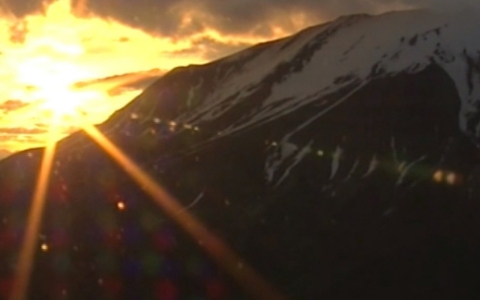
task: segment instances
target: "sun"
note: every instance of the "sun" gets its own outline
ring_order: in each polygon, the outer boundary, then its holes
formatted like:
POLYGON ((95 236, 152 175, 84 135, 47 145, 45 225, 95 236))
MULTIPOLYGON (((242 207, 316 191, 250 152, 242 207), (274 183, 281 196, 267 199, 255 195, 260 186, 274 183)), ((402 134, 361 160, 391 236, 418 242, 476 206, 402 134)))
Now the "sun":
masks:
POLYGON ((60 117, 72 115, 77 113, 77 111, 81 105, 83 99, 87 98, 81 93, 75 92, 68 88, 62 87, 64 88, 58 88, 54 90, 44 90, 45 96, 43 107, 47 110, 60 117))
MULTIPOLYGON (((94 90, 86 88, 78 88, 75 84, 80 81, 92 76, 87 68, 75 63, 74 60, 70 61, 64 61, 44 56, 39 56, 27 59, 18 66, 17 81, 26 87, 29 98, 33 99, 37 107, 36 110, 46 112, 55 117, 55 120, 64 120, 64 126, 81 126, 84 124, 72 124, 72 120, 78 121, 89 101, 100 101, 108 96, 101 90, 94 90)), ((57 126, 62 126, 62 123, 57 123, 57 126)))
POLYGON ((57 125, 66 127, 71 126, 80 127, 88 123, 84 117, 87 113, 84 108, 85 104, 91 101, 105 99, 106 96, 102 93, 98 91, 88 90, 85 91, 77 90, 71 86, 64 86, 51 89, 48 88, 40 90, 43 95, 42 108, 54 116, 55 120, 60 121, 57 125))

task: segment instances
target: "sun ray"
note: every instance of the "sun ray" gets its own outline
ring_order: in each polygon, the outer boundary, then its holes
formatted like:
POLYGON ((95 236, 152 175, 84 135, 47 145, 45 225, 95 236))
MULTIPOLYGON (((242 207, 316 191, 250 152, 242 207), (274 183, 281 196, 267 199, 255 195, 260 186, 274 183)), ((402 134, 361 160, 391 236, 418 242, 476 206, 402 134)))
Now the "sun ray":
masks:
POLYGON ((231 249, 212 233, 197 219, 187 211, 165 190, 158 184, 126 155, 96 128, 88 124, 82 128, 97 144, 119 164, 138 185, 142 187, 163 210, 171 218, 197 241, 201 247, 243 287, 250 295, 256 299, 269 300, 280 300, 285 298, 249 266, 231 249))
POLYGON ((54 158, 56 145, 55 141, 56 137, 54 133, 55 129, 55 122, 52 122, 50 139, 45 148, 35 190, 32 199, 32 205, 26 226, 25 234, 17 265, 14 286, 9 300, 25 300, 28 289, 30 279, 32 270, 34 257, 37 246, 42 217, 44 209, 50 174, 54 158))

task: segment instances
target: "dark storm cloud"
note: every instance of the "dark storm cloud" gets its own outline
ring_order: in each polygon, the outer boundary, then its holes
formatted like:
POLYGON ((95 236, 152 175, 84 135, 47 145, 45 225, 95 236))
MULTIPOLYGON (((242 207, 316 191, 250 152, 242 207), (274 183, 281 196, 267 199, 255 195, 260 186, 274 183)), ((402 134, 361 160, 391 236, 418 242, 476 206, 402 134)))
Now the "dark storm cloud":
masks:
MULTIPOLYGON (((293 13, 304 13, 311 17, 313 22, 324 21, 341 15, 362 12, 375 13, 381 7, 391 4, 423 4, 433 0, 328 0, 133 0, 73 0, 74 7, 81 1, 86 3, 89 11, 97 15, 110 18, 153 32, 169 36, 186 36, 201 31, 206 28, 214 28, 223 33, 240 34, 247 33, 268 36, 272 33, 269 22, 273 18, 283 19, 281 26, 293 29, 289 17, 293 13), (185 23, 187 13, 191 17, 189 22, 185 23)), ((2 0, 13 14, 20 16, 42 10, 42 0, 2 0)), ((55 0, 49 0, 44 2, 52 2, 55 0)))
POLYGON ((98 15, 107 16, 146 30, 169 36, 187 36, 193 33, 201 31, 206 28, 213 28, 225 34, 254 34, 260 36, 270 36, 272 28, 270 22, 276 19, 277 25, 286 30, 295 30, 295 22, 291 18, 296 14, 302 14, 307 17, 312 24, 332 19, 342 15, 358 13, 377 13, 397 9, 428 7, 460 7, 466 3, 474 4, 477 0, 336 0, 197 0, 88 0, 88 6, 90 11, 98 15))
MULTIPOLYGON (((177 37, 189 36, 206 28, 213 28, 225 34, 254 34, 258 36, 270 36, 272 32, 271 22, 276 21, 275 25, 287 30, 295 30, 295 23, 292 17, 296 14, 302 14, 308 18, 310 24, 316 23, 333 19, 339 16, 357 13, 378 13, 395 9, 419 7, 434 7, 445 10, 461 7, 467 4, 478 6, 478 0, 358 0, 87 0, 72 0, 75 7, 79 1, 85 3, 91 13, 101 16, 111 18, 148 31, 168 36, 177 37)), ((11 11, 17 15, 21 15, 42 9, 41 0, 2 0, 9 6, 11 11)))

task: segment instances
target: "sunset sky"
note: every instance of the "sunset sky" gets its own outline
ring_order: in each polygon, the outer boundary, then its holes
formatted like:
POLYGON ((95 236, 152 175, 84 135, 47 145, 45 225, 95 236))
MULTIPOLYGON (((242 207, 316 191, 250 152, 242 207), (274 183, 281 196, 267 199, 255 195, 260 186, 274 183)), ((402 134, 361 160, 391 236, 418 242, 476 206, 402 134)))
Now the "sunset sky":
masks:
POLYGON ((102 122, 114 111, 120 108, 141 92, 146 85, 169 70, 177 66, 207 62, 260 42, 286 36, 308 26, 327 21, 342 15, 356 13, 373 13, 435 5, 435 7, 448 10, 452 1, 432 0, 417 1, 409 0, 294 0, 78 0, 74 1, 64 0, 0 0, 0 158, 13 152, 44 145, 52 115, 60 113, 61 121, 57 123, 62 137, 78 129, 78 118, 72 117, 73 113, 82 115, 81 122, 96 123, 102 122))

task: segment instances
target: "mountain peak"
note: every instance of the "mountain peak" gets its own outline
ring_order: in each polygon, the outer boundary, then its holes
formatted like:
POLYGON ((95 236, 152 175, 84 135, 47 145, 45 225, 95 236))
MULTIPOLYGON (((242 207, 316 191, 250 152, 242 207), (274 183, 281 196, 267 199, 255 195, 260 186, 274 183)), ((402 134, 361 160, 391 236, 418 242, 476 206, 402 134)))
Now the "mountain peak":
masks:
MULTIPOLYGON (((207 65, 176 69, 151 87, 135 101, 139 104, 148 98, 151 102, 152 92, 158 95, 159 117, 199 126, 224 118, 236 106, 252 102, 252 110, 232 119, 225 128, 218 128, 225 134, 234 133, 269 122, 322 98, 327 98, 346 89, 352 92, 375 79, 391 77, 401 73, 418 73, 433 64, 445 71, 455 83, 462 103, 459 125, 464 133, 475 139, 480 138, 480 128, 477 119, 480 96, 479 79, 480 43, 476 36, 476 19, 452 14, 448 19, 423 9, 371 16, 362 14, 342 17, 332 22, 309 28, 290 37, 256 46, 207 65), (174 95, 176 104, 166 104, 165 87, 170 98, 174 95), (189 78, 181 81, 181 89, 174 88, 179 78, 189 78)), ((340 99, 324 101, 324 109, 338 105, 340 99)))
MULTIPOLYGON (((223 290, 218 299, 246 299, 236 285, 217 285, 232 282, 223 272, 213 268, 201 251, 209 239, 191 239, 181 229, 187 227, 189 232, 204 232, 183 217, 191 214, 219 236, 290 299, 415 298, 468 299, 477 294, 480 275, 479 238, 480 157, 476 145, 480 140, 480 47, 474 15, 443 14, 422 10, 370 16, 360 15, 345 17, 305 30, 281 40, 264 43, 208 64, 178 68, 162 77, 100 127, 95 140, 104 142, 100 148, 84 133, 77 133, 58 144, 47 196, 47 207, 42 229, 42 240, 51 244, 47 254, 37 256, 31 294, 40 299, 48 299, 51 294, 45 287, 58 287, 58 278, 70 278, 68 294, 79 299, 95 299, 109 291, 97 279, 121 278, 120 298, 147 299, 154 297, 166 277, 180 299, 209 298, 208 290, 223 290), (146 196, 157 181, 183 206, 168 205, 167 214, 146 196), (144 185, 136 186, 128 177, 143 178, 144 185), (65 258, 72 257, 72 263, 64 264, 65 258), (186 220, 183 227, 173 221, 186 220), (58 276, 42 276, 55 271, 58 276), (205 287, 211 279, 215 285, 205 287)), ((16 154, 0 163, 0 233, 8 243, 2 249, 0 273, 7 277, 12 271, 10 260, 17 256, 17 224, 25 224, 29 202, 41 161, 41 150, 16 154)), ((235 273, 247 265, 229 255, 219 255, 229 258, 233 278, 252 278, 235 273)))

